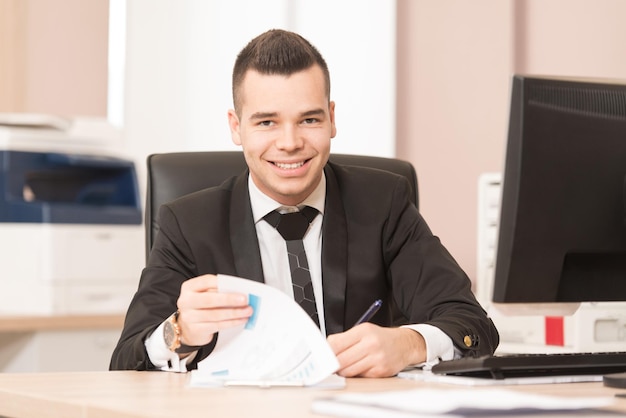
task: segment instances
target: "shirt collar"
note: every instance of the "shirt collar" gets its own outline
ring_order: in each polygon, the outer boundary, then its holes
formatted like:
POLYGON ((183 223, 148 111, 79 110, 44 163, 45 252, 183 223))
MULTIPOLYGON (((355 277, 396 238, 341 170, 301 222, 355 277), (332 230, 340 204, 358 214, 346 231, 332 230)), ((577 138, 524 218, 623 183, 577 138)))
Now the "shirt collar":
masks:
MULTIPOLYGON (((294 207, 282 205, 261 192, 249 175, 248 178, 248 183, 251 205, 255 224, 271 211, 282 208, 293 211, 294 207)), ((324 209, 326 192, 326 182, 325 173, 323 173, 319 183, 312 193, 302 202, 295 206, 310 206, 315 208, 322 214, 324 213, 324 209)))

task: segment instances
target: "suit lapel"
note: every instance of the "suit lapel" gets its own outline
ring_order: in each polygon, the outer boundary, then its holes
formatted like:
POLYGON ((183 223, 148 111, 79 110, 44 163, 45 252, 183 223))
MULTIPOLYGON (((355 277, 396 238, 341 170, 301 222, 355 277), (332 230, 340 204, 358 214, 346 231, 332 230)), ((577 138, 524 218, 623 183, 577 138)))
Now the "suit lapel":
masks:
POLYGON ((251 208, 247 181, 248 177, 248 170, 238 177, 233 188, 231 199, 231 213, 230 222, 232 253, 234 258, 235 268, 238 276, 244 278, 257 281, 263 283, 264 279, 259 246, 251 208))
POLYGON ((336 177, 332 168, 328 164, 325 169, 327 189, 326 194, 325 211, 323 221, 322 271, 325 323, 328 335, 345 331, 345 300, 347 277, 347 247, 348 243, 347 232, 347 220, 336 177))
MULTIPOLYGON (((325 318, 327 335, 345 331, 345 298, 347 279, 347 249, 348 241, 346 216, 337 181, 333 169, 327 164, 325 171, 327 184, 325 210, 323 221, 322 272, 325 318)), ((231 200, 231 214, 230 223, 232 251, 237 275, 241 277, 260 282, 264 282, 259 246, 251 208, 247 181, 248 171, 238 177, 233 188, 231 200)))

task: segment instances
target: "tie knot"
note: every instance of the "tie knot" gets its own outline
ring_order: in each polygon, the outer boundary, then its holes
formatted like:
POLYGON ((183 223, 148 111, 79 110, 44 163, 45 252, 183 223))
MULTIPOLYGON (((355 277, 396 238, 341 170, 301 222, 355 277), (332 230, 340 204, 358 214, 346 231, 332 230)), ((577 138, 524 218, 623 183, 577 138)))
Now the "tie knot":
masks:
POLYGON ((277 229, 277 230, 286 241, 301 240, 306 233, 310 224, 319 212, 314 208, 307 206, 299 210, 301 211, 282 214, 274 210, 264 217, 265 220, 277 229))

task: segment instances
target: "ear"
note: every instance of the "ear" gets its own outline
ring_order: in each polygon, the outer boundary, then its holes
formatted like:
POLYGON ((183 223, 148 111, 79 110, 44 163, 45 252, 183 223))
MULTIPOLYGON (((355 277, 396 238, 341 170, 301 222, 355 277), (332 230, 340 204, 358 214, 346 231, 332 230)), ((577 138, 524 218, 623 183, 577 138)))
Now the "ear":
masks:
POLYGON ((335 114, 335 102, 330 100, 329 105, 329 111, 331 126, 331 133, 330 137, 333 138, 336 136, 335 114))
POLYGON ((232 108, 228 112, 228 122, 231 133, 231 139, 234 144, 239 146, 241 145, 240 128, 240 122, 238 117, 236 113, 232 108))

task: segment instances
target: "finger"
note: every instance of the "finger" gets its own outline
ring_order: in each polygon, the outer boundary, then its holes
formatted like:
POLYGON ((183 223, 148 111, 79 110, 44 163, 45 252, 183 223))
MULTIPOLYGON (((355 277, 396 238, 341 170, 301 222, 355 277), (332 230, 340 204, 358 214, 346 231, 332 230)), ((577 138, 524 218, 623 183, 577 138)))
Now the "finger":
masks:
POLYGON ((353 335, 348 335, 348 333, 342 333, 329 336, 328 339, 329 344, 335 355, 340 365, 338 373, 343 376, 345 371, 351 375, 356 375, 362 370, 362 366, 355 366, 367 356, 367 352, 364 351, 360 343, 360 339, 355 339, 353 335))
POLYGON ((206 323, 194 323, 189 326, 183 327, 182 334, 187 345, 204 345, 209 343, 214 338, 216 333, 230 328, 243 326, 249 319, 245 318, 243 319, 235 319, 226 321, 206 323))
POLYGON ((189 331, 195 335, 200 335, 205 336, 210 335, 216 332, 224 330, 229 328, 243 326, 248 320, 248 318, 241 318, 237 319, 233 319, 215 322, 195 323, 188 327, 189 331))
POLYGON ((337 355, 349 349, 354 345, 358 343, 359 339, 355 333, 351 329, 342 333, 334 334, 327 337, 327 341, 334 353, 337 355))
POLYGON ((241 308, 196 309, 192 309, 181 311, 178 319, 189 323, 208 324, 212 323, 225 322, 235 320, 247 320, 253 313, 253 309, 249 305, 241 308))
POLYGON ((219 308, 226 308, 230 307, 237 308, 248 306, 248 297, 246 294, 236 293, 226 293, 209 291, 207 292, 189 292, 181 293, 178 300, 178 305, 179 309, 184 308, 208 309, 219 308))
POLYGON ((195 292, 214 291, 218 291, 218 280, 216 275, 208 274, 195 277, 185 280, 181 286, 181 291, 183 290, 195 292))
POLYGON ((361 365, 349 365, 351 366, 345 368, 341 368, 337 370, 336 374, 342 377, 348 378, 357 377, 366 377, 367 371, 360 366, 361 365))
POLYGON ((388 377, 397 374, 403 367, 389 360, 387 355, 383 351, 375 349, 369 349, 366 344, 361 344, 346 352, 349 356, 343 357, 339 359, 340 367, 337 373, 342 376, 347 377, 388 377))
POLYGON ((226 320, 218 322, 212 324, 215 328, 215 332, 222 331, 229 328, 242 326, 243 325, 248 321, 248 318, 241 318, 243 319, 238 319, 226 320))
POLYGON ((178 322, 181 327, 182 333, 187 341, 194 343, 190 345, 202 345, 208 343, 213 337, 215 333, 229 328, 241 326, 245 324, 253 312, 250 306, 240 309, 211 309, 187 310, 180 312, 178 322))
POLYGON ((349 351, 343 353, 338 357, 338 361, 340 365, 337 374, 344 377, 355 377, 360 376, 368 370, 372 366, 369 362, 366 354, 349 353, 349 351))

